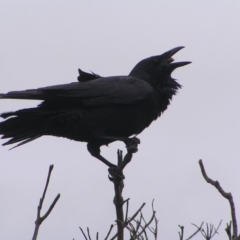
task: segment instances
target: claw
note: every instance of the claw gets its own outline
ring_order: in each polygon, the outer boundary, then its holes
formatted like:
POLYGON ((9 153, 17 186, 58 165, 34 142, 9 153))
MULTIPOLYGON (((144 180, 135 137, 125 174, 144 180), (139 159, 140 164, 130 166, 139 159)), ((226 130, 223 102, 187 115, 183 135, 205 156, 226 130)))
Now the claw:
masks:
POLYGON ((139 139, 135 137, 131 138, 129 138, 126 142, 125 140, 126 147, 128 151, 128 152, 135 153, 138 151, 138 144, 140 144, 140 139, 139 139))

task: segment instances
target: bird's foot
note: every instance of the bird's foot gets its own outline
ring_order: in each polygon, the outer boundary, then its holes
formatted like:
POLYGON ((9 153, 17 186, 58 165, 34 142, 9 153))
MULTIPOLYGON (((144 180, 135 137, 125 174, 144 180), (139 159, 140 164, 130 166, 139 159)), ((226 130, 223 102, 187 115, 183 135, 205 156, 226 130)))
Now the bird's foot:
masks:
POLYGON ((138 150, 138 144, 140 144, 140 139, 136 138, 138 137, 132 137, 134 138, 129 138, 125 141, 124 141, 126 145, 127 151, 131 153, 136 153, 138 150))
POLYGON ((125 176, 124 176, 122 171, 119 171, 119 170, 118 166, 114 165, 112 166, 108 169, 109 175, 110 173, 109 180, 115 182, 117 182, 115 181, 119 182, 123 180, 124 178, 125 180, 125 176))

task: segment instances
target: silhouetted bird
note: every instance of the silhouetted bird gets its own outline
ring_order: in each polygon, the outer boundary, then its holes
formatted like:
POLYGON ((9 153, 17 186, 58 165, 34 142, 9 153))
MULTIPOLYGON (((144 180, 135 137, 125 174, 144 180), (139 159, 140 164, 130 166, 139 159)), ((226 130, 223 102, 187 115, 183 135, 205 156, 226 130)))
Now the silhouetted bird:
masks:
POLYGON ((171 74, 175 68, 189 64, 191 62, 174 62, 172 56, 183 47, 177 47, 161 55, 148 58, 141 61, 134 67, 128 76, 123 76, 101 77, 96 74, 86 73, 79 69, 79 73, 78 82, 41 88, 22 91, 15 91, 4 94, 0 94, 0 98, 19 99, 44 100, 41 104, 34 108, 24 109, 13 112, 4 113, 0 116, 6 120, 0 123, 0 133, 3 138, 10 138, 10 140, 2 145, 12 144, 19 142, 18 146, 36 139, 44 135, 50 135, 59 137, 63 137, 78 141, 87 142, 88 151, 94 156, 110 167, 115 166, 100 155, 100 147, 118 140, 123 141, 130 149, 129 141, 131 140, 130 136, 139 134, 163 113, 181 85, 172 78, 171 74))

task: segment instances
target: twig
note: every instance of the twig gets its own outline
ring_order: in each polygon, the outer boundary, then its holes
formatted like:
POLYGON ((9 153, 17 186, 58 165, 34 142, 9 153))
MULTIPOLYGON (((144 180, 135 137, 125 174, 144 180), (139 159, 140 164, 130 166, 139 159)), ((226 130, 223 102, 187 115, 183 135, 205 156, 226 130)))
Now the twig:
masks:
POLYGON ((202 222, 199 228, 197 225, 193 224, 191 225, 194 225, 197 229, 197 231, 196 231, 190 236, 185 240, 189 240, 193 237, 200 231, 202 230, 202 225, 203 227, 204 222, 202 222))
MULTIPOLYGON (((155 224, 155 229, 152 229, 155 231, 150 231, 154 234, 155 240, 157 240, 158 228, 158 221, 156 217, 156 215, 154 216, 155 224)), ((154 209, 154 200, 153 198, 152 205, 152 211, 155 212, 156 212, 154 209)))
MULTIPOLYGON (((145 240, 149 240, 148 239, 147 233, 145 228, 144 230, 144 227, 140 225, 141 230, 142 229, 145 236, 145 240)), ((144 239, 142 235, 138 236, 131 236, 133 237, 129 240, 133 240, 136 239, 140 237, 140 238, 144 239)), ((136 220, 135 219, 135 221, 136 221, 136 220)))
MULTIPOLYGON (((140 208, 136 211, 134 215, 125 222, 118 222, 124 225, 123 228, 127 227, 128 224, 135 219, 135 218, 139 213, 145 205, 145 203, 143 203, 140 208)), ((114 240, 117 236, 117 232, 116 234, 109 240, 114 240)))
POLYGON ((80 227, 79 227, 85 239, 86 240, 88 240, 82 228, 80 227))
POLYGON ((184 232, 184 226, 178 225, 181 230, 179 233, 178 231, 179 235, 179 239, 182 240, 183 240, 184 232))
POLYGON ((136 223, 136 228, 135 235, 136 235, 138 231, 141 226, 142 219, 143 217, 141 213, 139 221, 138 220, 134 220, 136 223))
POLYGON ((108 240, 107 239, 109 236, 114 226, 112 223, 111 225, 107 235, 104 240, 108 240))
MULTIPOLYGON (((206 232, 204 229, 200 228, 201 229, 201 233, 206 240, 211 240, 209 239, 213 238, 216 233, 218 234, 218 230, 222 222, 222 219, 219 223, 218 227, 215 229, 213 224, 206 224, 207 230, 206 232)), ((198 228, 195 224, 192 225, 196 226, 198 228)))
POLYGON ((229 225, 227 222, 227 226, 225 230, 229 238, 229 240, 232 240, 231 227, 232 222, 230 221, 229 225))
POLYGON ((129 201, 131 199, 130 198, 126 199, 123 203, 123 205, 126 201, 126 207, 125 220, 124 222, 126 222, 128 217, 129 201))
POLYGON ((87 231, 89 239, 90 240, 91 240, 90 232, 88 227, 87 226, 87 231))
POLYGON ((128 225, 131 221, 135 219, 135 218, 139 213, 139 211, 140 213, 143 207, 144 207, 146 203, 143 203, 140 207, 131 218, 128 219, 126 223, 125 221, 125 225, 128 225))
POLYGON ((136 240, 145 230, 145 229, 149 228, 148 227, 154 219, 155 217, 155 213, 157 212, 154 211, 152 216, 148 223, 144 226, 142 231, 136 236, 136 240))
POLYGON ((60 194, 57 195, 54 200, 50 206, 48 210, 42 217, 40 216, 42 207, 45 197, 49 183, 51 175, 51 173, 54 167, 54 165, 50 165, 49 168, 47 180, 45 186, 42 197, 39 202, 37 213, 37 218, 35 222, 35 228, 32 240, 36 240, 37 238, 38 233, 40 226, 42 223, 49 215, 53 209, 55 205, 59 199, 60 198, 60 194))
POLYGON ((222 219, 219 223, 218 227, 215 229, 213 234, 212 237, 217 233, 218 235, 218 231, 222 222, 222 219))
MULTIPOLYGON (((155 237, 156 240, 157 238, 157 232, 158 228, 157 230, 158 219, 157 221, 156 216, 154 216, 155 222, 155 230, 154 228, 150 228, 150 226, 148 226, 149 231, 153 233, 155 237)), ((152 204, 152 208, 153 214, 155 212, 154 207, 154 200, 153 198, 152 204)), ((146 226, 147 223, 143 215, 142 216, 142 212, 141 214, 142 218, 146 226)))
POLYGON ((131 223, 129 223, 127 227, 126 225, 126 227, 130 232, 133 236, 135 235, 137 230, 136 230, 135 226, 131 223))
POLYGON ((158 220, 155 215, 155 229, 154 234, 155 240, 157 240, 158 230, 158 220))
POLYGON ((41 217, 41 222, 43 222, 48 216, 51 212, 57 202, 60 197, 60 194, 58 194, 55 198, 51 205, 50 206, 48 210, 44 215, 44 216, 41 217))
POLYGON ((231 211, 231 215, 233 228, 233 239, 237 238, 238 230, 236 216, 235 211, 235 207, 232 195, 231 194, 224 191, 220 185, 221 184, 217 181, 215 181, 208 177, 205 170, 202 160, 199 160, 199 164, 201 169, 202 174, 204 178, 208 183, 212 185, 219 191, 221 195, 229 201, 231 211))

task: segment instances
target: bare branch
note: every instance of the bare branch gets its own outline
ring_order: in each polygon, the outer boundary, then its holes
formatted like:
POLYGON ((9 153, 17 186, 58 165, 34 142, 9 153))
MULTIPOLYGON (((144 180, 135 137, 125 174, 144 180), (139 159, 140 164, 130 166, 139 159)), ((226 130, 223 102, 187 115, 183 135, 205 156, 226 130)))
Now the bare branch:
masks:
MULTIPOLYGON (((141 230, 142 229, 146 240, 148 240, 148 237, 146 229, 145 230, 143 226, 140 226, 141 230)), ((145 238, 141 235, 139 236, 138 237, 138 238, 141 237, 143 239, 145 238)), ((137 237, 135 238, 136 239, 137 239, 137 237)), ((134 239, 134 238, 133 238, 133 239, 134 239)))
POLYGON ((208 177, 205 170, 202 160, 199 160, 199 164, 201 169, 202 174, 204 178, 208 183, 212 185, 219 191, 221 195, 229 201, 231 211, 231 215, 233 228, 233 239, 237 238, 238 230, 236 216, 235 211, 235 207, 232 195, 229 193, 225 192, 220 185, 221 184, 217 181, 215 181, 208 177))
POLYGON ((132 217, 127 220, 127 222, 125 222, 125 225, 129 225, 127 224, 130 223, 134 218, 135 220, 135 218, 139 213, 139 211, 140 213, 142 209, 145 205, 145 204, 144 202, 141 206, 135 213, 132 217))
POLYGON ((231 220, 229 224, 227 222, 227 226, 225 230, 229 238, 229 240, 232 240, 231 227, 231 222, 232 224, 231 220))
MULTIPOLYGON (((144 219, 142 213, 139 220, 133 220, 135 221, 137 225, 136 226, 136 230, 135 235, 133 235, 131 239, 137 239, 135 238, 137 233, 139 232, 139 228, 141 228, 142 229, 145 236, 145 238, 147 240, 148 238, 147 233, 145 229, 144 230, 142 224, 141 226, 141 221, 144 219)), ((144 238, 143 236, 142 236, 138 236, 141 237, 142 237, 143 240, 144 238)), ((153 231, 152 233, 154 234, 153 231)))
POLYGON ((131 199, 129 198, 125 200, 123 204, 126 202, 126 207, 125 220, 124 222, 126 222, 128 217, 129 201, 131 199))
POLYGON ((214 228, 214 232, 212 236, 212 237, 216 234, 218 234, 218 231, 222 222, 222 219, 219 223, 218 227, 215 229, 214 228))
POLYGON ((155 217, 155 213, 157 212, 154 211, 152 216, 148 223, 144 226, 142 230, 136 237, 136 239, 146 230, 154 219, 155 217))
POLYGON ((90 240, 91 240, 90 232, 88 227, 87 226, 87 231, 89 239, 90 240))
POLYGON ((79 227, 85 239, 86 240, 88 240, 82 228, 80 227, 79 227))
POLYGON ((199 228, 197 225, 193 224, 191 225, 194 225, 197 229, 197 231, 196 231, 190 236, 185 240, 189 240, 193 237, 200 231, 202 230, 202 225, 203 227, 204 222, 202 222, 199 228))
POLYGON ((179 234, 179 239, 182 240, 183 240, 184 232, 184 226, 178 225, 180 229, 180 232, 178 232, 179 234))
POLYGON ((58 194, 55 198, 54 200, 50 206, 48 210, 42 218, 41 218, 43 222, 45 219, 46 219, 51 212, 57 202, 60 197, 60 194, 58 194))
POLYGON ((155 231, 154 232, 155 240, 157 240, 158 232, 158 220, 155 215, 155 231))
MULTIPOLYGON (((136 211, 134 215, 133 214, 131 218, 130 218, 125 222, 123 222, 116 220, 117 221, 122 224, 123 224, 123 228, 127 227, 128 224, 136 218, 136 217, 145 205, 145 203, 143 203, 140 208, 136 211)), ((116 238, 117 237, 117 233, 110 239, 111 240, 112 240, 116 238)))
POLYGON ((47 179, 43 193, 42 197, 40 199, 37 212, 37 218, 35 222, 35 227, 33 236, 32 240, 36 240, 37 238, 38 233, 40 226, 42 223, 49 215, 53 209, 60 197, 60 194, 57 195, 54 200, 50 206, 48 210, 43 216, 44 217, 39 216, 41 215, 41 211, 42 207, 45 197, 48 187, 50 180, 51 174, 54 167, 54 165, 50 165, 49 168, 47 179))
POLYGON ((143 217, 141 213, 139 221, 138 220, 134 220, 136 223, 136 235, 137 233, 139 230, 139 229, 141 226, 142 217, 143 217))
POLYGON ((112 223, 111 225, 107 235, 104 240, 108 240, 107 239, 109 236, 114 226, 112 223))

